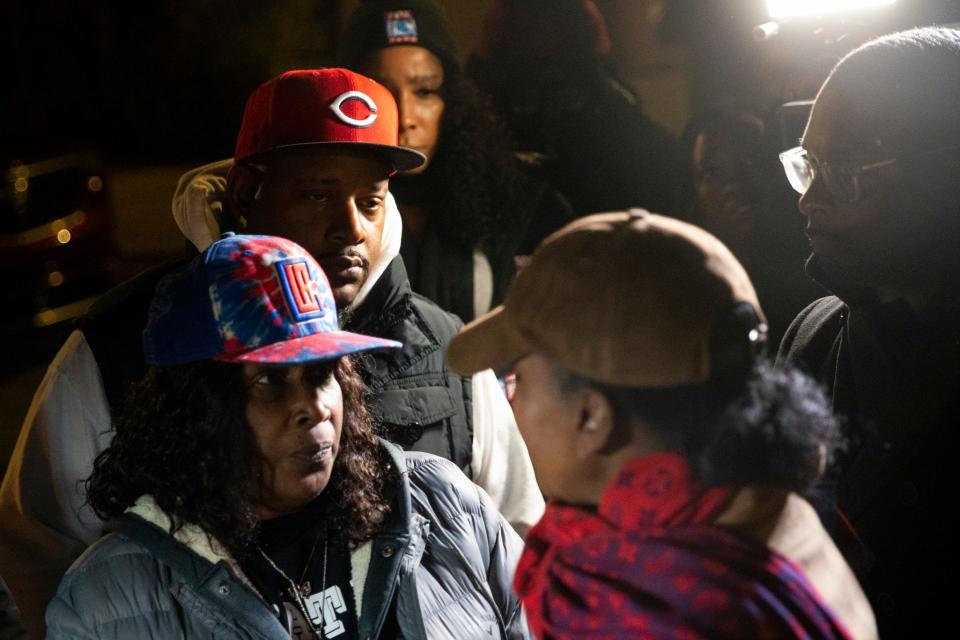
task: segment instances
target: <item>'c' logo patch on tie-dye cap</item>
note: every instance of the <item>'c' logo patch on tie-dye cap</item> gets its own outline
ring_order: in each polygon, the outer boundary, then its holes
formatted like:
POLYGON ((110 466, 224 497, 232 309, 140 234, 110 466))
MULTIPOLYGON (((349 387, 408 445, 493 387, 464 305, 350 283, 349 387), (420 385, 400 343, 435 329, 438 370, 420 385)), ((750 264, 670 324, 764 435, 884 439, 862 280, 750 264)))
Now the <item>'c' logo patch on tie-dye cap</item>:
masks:
POLYGON ((400 10, 396 11, 389 11, 384 13, 387 41, 392 44, 401 43, 419 43, 417 24, 411 11, 407 10, 400 10))

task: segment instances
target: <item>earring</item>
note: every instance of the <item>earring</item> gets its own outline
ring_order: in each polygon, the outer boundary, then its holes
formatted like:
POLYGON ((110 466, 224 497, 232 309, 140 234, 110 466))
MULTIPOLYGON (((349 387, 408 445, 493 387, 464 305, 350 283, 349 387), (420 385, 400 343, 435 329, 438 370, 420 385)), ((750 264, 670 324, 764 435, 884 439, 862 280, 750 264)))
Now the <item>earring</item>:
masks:
POLYGON ((597 431, 597 425, 595 419, 590 416, 585 408, 581 412, 581 423, 583 424, 586 431, 597 431))
POLYGON ((245 229, 248 225, 248 223, 245 217, 241 215, 237 217, 237 227, 240 229, 245 229))

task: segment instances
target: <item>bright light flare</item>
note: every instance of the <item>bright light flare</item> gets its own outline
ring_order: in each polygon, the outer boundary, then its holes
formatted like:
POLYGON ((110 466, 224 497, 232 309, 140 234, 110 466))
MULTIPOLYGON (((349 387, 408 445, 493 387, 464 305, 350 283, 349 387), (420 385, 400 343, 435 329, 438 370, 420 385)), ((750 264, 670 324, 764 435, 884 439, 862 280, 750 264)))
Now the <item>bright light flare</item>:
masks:
POLYGON ((771 18, 778 19, 840 12, 866 8, 885 6, 894 4, 897 0, 767 0, 768 10, 771 18))

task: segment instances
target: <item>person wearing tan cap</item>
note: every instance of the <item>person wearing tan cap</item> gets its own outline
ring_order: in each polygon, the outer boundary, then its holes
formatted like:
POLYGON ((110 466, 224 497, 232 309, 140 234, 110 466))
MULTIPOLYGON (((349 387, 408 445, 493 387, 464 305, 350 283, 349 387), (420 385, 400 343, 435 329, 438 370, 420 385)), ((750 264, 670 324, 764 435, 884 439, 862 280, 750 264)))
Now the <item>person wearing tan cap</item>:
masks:
POLYGON ((548 503, 544 518, 529 531, 514 583, 534 632, 540 639, 569 637, 870 638, 877 636, 872 612, 854 576, 802 494, 814 484, 837 446, 837 425, 818 386, 798 372, 772 370, 763 356, 764 318, 745 270, 721 242, 698 227, 641 210, 587 216, 545 239, 511 287, 503 305, 466 326, 452 342, 447 359, 462 375, 489 367, 514 373, 513 408, 548 503))

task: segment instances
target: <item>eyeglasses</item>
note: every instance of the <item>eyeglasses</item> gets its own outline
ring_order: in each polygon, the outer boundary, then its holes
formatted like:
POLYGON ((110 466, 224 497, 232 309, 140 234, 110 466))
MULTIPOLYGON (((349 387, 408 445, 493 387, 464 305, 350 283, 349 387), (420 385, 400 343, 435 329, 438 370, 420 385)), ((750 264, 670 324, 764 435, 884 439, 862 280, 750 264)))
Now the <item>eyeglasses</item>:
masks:
POLYGON ((789 183, 796 192, 802 195, 808 191, 814 180, 818 176, 822 179, 827 190, 835 199, 848 203, 854 203, 861 198, 861 178, 865 175, 896 163, 897 159, 889 159, 860 166, 822 161, 810 157, 804 148, 797 146, 778 155, 783 166, 789 183))
POLYGON ((798 193, 802 195, 808 191, 815 178, 820 177, 829 193, 838 200, 847 203, 857 202, 863 195, 862 180, 865 176, 874 174, 880 169, 894 164, 903 159, 959 149, 959 146, 949 146, 925 151, 900 158, 893 158, 862 165, 854 165, 849 163, 820 161, 809 156, 804 148, 796 147, 781 153, 779 157, 791 186, 798 193))

